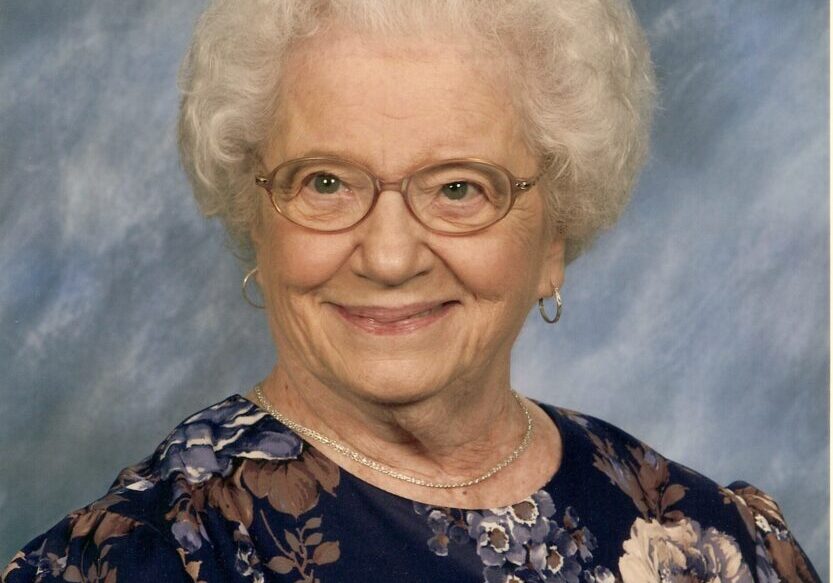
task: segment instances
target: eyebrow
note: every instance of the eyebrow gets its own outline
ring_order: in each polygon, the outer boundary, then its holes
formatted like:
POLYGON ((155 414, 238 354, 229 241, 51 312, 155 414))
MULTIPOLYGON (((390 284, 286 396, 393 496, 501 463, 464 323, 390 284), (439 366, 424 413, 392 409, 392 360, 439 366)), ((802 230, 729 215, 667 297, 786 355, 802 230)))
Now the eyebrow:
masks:
POLYGON ((288 159, 301 158, 312 158, 316 157, 331 158, 338 158, 358 163, 370 167, 369 160, 361 155, 362 154, 357 155, 353 152, 349 152, 345 150, 335 149, 330 150, 326 149, 314 148, 315 149, 304 150, 296 155, 289 156, 288 159))
MULTIPOLYGON (((389 178, 381 176, 369 158, 360 153, 338 149, 327 149, 316 148, 305 150, 296 155, 290 156, 286 159, 314 157, 335 158, 356 163, 366 168, 381 178, 389 178)), ((435 148, 426 147, 418 151, 415 157, 416 161, 408 166, 403 175, 407 175, 415 170, 432 164, 454 159, 460 159, 481 158, 471 153, 462 153, 443 155, 438 156, 435 148)))

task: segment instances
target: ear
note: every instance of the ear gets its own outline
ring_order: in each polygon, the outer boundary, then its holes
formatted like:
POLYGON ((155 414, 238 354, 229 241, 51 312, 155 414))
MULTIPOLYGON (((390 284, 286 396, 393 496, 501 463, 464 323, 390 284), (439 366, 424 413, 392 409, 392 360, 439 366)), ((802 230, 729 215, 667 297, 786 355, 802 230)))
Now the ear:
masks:
POLYGON ((548 297, 553 294, 553 288, 559 288, 563 285, 565 265, 565 240, 559 237, 552 240, 549 244, 546 251, 543 262, 540 279, 538 285, 538 297, 548 297))

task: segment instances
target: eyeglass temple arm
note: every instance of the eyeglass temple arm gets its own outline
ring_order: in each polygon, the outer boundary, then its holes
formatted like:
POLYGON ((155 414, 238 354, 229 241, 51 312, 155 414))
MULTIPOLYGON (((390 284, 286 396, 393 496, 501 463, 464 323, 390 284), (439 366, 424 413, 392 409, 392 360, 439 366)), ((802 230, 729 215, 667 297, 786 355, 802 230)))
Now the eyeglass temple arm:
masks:
POLYGON ((537 182, 537 178, 533 179, 515 179, 513 183, 513 187, 517 190, 524 191, 528 190, 534 186, 537 182))

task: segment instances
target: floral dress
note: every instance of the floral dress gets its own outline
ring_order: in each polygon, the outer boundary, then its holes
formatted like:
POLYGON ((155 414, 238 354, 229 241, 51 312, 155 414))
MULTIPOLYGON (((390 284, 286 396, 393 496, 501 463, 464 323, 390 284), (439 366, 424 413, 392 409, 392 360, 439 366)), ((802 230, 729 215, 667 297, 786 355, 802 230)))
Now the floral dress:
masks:
POLYGON ((748 484, 735 483, 725 488, 667 459, 606 422, 543 404, 561 432, 564 454, 561 467, 545 487, 511 506, 476 510, 429 506, 399 497, 368 484, 341 469, 258 406, 237 394, 186 419, 143 461, 122 471, 104 498, 70 514, 15 555, 0 577, 4 583, 67 581, 220 583, 225 582, 489 582, 607 583, 820 581, 817 574, 788 530, 777 505, 768 496, 748 484))

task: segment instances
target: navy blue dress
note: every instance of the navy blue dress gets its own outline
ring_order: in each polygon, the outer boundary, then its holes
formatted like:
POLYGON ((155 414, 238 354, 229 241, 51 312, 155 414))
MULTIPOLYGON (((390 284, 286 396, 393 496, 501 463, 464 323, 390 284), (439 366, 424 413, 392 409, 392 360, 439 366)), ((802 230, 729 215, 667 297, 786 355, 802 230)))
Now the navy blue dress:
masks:
POLYGON ((341 469, 265 411, 237 394, 186 419, 163 441, 152 456, 122 471, 105 497, 69 515, 17 553, 1 575, 4 583, 67 581, 136 582, 391 582, 548 582, 587 583, 820 581, 817 574, 791 535, 776 504, 765 494, 744 482, 721 487, 706 478, 664 458, 639 441, 607 423, 571 411, 543 405, 561 432, 564 453, 561 468, 544 488, 508 507, 475 510, 436 507, 407 500, 370 485, 341 469))

